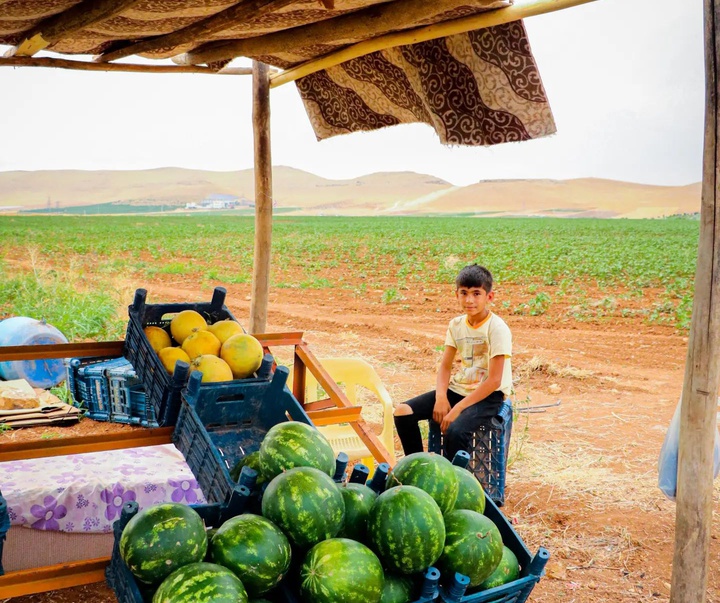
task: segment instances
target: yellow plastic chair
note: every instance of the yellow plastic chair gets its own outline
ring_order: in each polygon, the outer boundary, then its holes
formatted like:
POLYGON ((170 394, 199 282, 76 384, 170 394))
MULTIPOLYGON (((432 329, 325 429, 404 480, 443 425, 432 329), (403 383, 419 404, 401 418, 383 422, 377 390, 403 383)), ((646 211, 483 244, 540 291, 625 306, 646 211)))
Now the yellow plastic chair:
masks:
MULTIPOLYGON (((360 358, 327 358, 318 360, 322 366, 341 387, 351 404, 357 405, 357 391, 359 386, 373 392, 383 407, 383 429, 378 437, 390 454, 394 455, 394 436, 393 405, 389 394, 371 364, 360 358)), ((336 454, 341 451, 346 453, 350 460, 360 460, 373 471, 375 459, 364 443, 349 424, 318 426, 319 431, 327 438, 336 454)), ((306 370, 306 402, 318 401, 318 382, 309 370, 306 370)), ((288 382, 292 383, 292 370, 288 382)))

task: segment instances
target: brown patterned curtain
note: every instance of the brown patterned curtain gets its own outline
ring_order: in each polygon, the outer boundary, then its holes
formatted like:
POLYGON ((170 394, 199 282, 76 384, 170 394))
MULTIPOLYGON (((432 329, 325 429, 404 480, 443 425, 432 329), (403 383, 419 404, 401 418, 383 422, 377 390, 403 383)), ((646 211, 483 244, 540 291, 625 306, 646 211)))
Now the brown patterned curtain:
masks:
POLYGON ((403 123, 426 123, 434 128, 443 144, 481 146, 532 139, 555 133, 556 127, 522 22, 515 22, 439 39, 380 51, 304 77, 296 82, 318 140, 351 132, 372 130, 403 123))

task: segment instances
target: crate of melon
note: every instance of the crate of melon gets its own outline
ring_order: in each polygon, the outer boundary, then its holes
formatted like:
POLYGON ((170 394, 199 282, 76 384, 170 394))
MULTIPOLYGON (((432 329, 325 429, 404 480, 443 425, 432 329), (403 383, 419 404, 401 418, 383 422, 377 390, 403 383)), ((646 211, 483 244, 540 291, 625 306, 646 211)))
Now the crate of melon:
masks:
MULTIPOLYGON (((147 404, 154 405, 156 421, 162 426, 174 426, 180 407, 181 392, 187 383, 190 359, 200 354, 207 356, 217 356, 220 352, 212 347, 223 343, 232 335, 244 335, 245 331, 224 303, 226 291, 223 287, 216 287, 210 302, 198 303, 146 304, 147 290, 137 288, 133 303, 128 309, 129 316, 123 354, 132 364, 145 389, 147 404), (190 344, 195 352, 186 352, 190 344), (195 331, 205 331, 201 335, 195 331)), ((258 378, 267 380, 267 376, 257 377, 254 370, 237 378, 234 374, 223 375, 230 369, 216 358, 214 364, 209 361, 199 369, 207 372, 219 370, 216 379, 224 378, 235 381, 258 378)), ((262 348, 254 338, 247 336, 255 345, 252 353, 258 364, 263 355, 262 348)))
MULTIPOLYGON (((311 425, 311 421, 300 404, 286 385, 289 372, 285 366, 278 366, 270 377, 217 383, 202 383, 200 372, 193 372, 182 395, 181 407, 172 437, 173 442, 185 457, 207 500, 220 503, 226 502, 233 491, 236 482, 231 476, 231 471, 241 459, 258 450, 267 432, 273 427, 288 420, 311 425)), ((267 353, 257 374, 269 376, 273 363, 273 357, 267 353)))

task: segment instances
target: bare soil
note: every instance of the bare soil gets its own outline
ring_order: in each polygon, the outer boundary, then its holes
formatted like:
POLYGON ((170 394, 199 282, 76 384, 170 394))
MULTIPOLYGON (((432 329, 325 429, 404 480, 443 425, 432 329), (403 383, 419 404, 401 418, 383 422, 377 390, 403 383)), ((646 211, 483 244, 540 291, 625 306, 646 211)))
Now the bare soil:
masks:
MULTIPOLYGON (((513 332, 517 406, 524 409, 515 420, 503 511, 532 551, 543 545, 551 554, 546 577, 535 587, 530 600, 575 603, 631 603, 669 600, 674 540, 675 507, 657 488, 657 457, 681 390, 688 338, 668 327, 647 325, 631 313, 594 322, 574 322, 567 307, 555 306, 542 316, 509 316, 501 303, 508 299, 515 308, 514 291, 510 286, 498 290, 494 310, 505 318, 513 332)), ((301 331, 317 356, 362 356, 375 366, 396 403, 432 388, 448 319, 459 313, 450 287, 430 286, 402 291, 402 299, 390 304, 382 303, 381 292, 368 291, 362 298, 347 290, 275 290, 271 296, 268 331, 301 331)), ((116 600, 104 583, 12 599, 12 603, 112 602, 116 600)), ((208 293, 180 276, 147 284, 153 300, 186 301, 210 298, 208 293)), ((23 430, 0 435, 0 443, 128 427, 84 420, 75 428, 23 430)), ((720 554, 718 519, 713 517, 708 602, 720 602, 720 573, 715 570, 720 554)), ((242 322, 249 314, 249 285, 227 286, 229 307, 242 322)), ((364 410, 366 421, 379 432, 380 415, 370 406, 364 410)), ((290 360, 290 349, 277 348, 277 358, 290 360)), ((641 303, 652 304, 651 293, 641 303)))

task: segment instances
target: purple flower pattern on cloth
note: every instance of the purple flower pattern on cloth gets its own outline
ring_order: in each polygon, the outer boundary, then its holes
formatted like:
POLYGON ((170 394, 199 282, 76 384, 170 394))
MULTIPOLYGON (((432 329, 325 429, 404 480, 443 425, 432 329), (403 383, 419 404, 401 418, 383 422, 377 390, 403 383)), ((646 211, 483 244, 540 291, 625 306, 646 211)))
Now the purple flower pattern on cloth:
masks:
POLYGON ((123 506, 126 502, 134 502, 136 499, 136 493, 131 490, 126 491, 122 484, 116 483, 111 490, 106 488, 101 494, 101 499, 107 506, 105 510, 105 517, 111 521, 116 517, 120 517, 123 506))
POLYGON ((189 504, 194 504, 198 502, 198 497, 195 490, 198 488, 198 484, 195 479, 189 478, 191 479, 169 479, 168 482, 170 486, 175 488, 172 493, 171 498, 172 502, 181 502, 184 500, 189 504))
POLYGON ((174 501, 189 504, 207 502, 183 456, 172 444, 132 449, 14 461, 0 462, 0 486, 7 501, 11 524, 50 530, 73 532, 101 533, 111 531, 113 521, 118 518, 126 501, 135 500, 142 509, 161 503, 174 501))
POLYGON ((33 528, 42 530, 55 531, 60 530, 58 520, 66 517, 67 511, 66 506, 58 504, 58 501, 52 496, 46 496, 43 501, 43 505, 32 505, 31 510, 32 515, 39 519, 32 524, 33 528))

